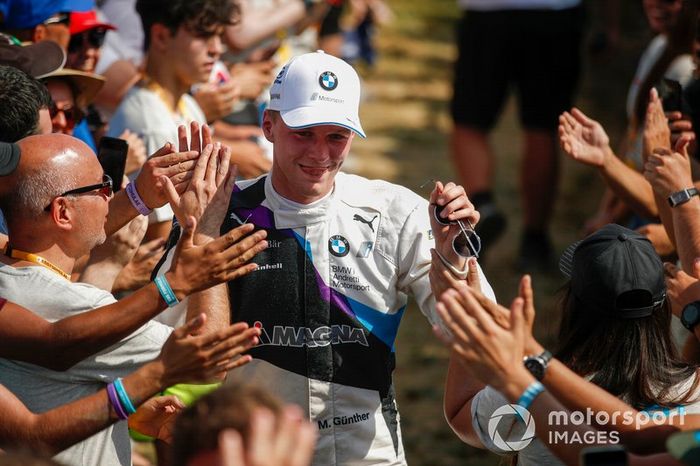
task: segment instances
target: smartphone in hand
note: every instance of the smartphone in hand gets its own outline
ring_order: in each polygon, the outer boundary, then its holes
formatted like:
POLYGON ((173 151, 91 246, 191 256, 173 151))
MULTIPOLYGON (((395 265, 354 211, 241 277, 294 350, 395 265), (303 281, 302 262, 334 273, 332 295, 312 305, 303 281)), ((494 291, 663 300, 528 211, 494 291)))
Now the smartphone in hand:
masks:
POLYGON ((126 160, 128 152, 128 143, 122 139, 104 136, 100 140, 98 148, 98 159, 104 171, 113 181, 114 192, 120 191, 125 169, 126 160))

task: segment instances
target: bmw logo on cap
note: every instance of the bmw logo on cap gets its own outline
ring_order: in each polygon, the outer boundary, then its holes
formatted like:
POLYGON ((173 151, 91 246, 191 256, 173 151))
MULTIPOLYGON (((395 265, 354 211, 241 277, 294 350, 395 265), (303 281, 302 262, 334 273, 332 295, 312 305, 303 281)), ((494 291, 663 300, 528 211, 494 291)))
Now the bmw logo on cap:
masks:
POLYGON ((334 235, 329 239, 328 244, 329 250, 332 255, 339 257, 344 257, 349 253, 350 249, 349 243, 343 236, 339 235, 334 235))
POLYGON ((326 90, 331 91, 338 87, 338 80, 337 76, 333 73, 329 71, 324 71, 319 77, 319 83, 322 88, 326 90))

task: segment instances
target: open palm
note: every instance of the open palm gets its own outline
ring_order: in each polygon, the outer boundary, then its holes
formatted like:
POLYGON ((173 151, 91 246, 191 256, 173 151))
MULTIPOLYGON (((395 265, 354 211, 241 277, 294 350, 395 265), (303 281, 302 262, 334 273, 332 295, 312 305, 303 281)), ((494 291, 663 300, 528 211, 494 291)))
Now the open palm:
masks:
POLYGON ((606 154, 609 149, 609 139, 602 126, 596 121, 589 118, 578 109, 573 108, 571 113, 565 112, 560 115, 558 128, 561 148, 570 156, 575 160, 597 167, 603 166, 605 160, 606 154))

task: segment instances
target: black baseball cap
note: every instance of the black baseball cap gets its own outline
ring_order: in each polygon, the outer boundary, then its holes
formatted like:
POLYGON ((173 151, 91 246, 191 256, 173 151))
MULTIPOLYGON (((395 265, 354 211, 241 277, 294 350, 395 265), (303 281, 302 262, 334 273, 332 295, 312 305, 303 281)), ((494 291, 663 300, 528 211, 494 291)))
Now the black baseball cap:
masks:
POLYGON ((13 143, 0 142, 0 176, 10 175, 16 168, 19 162, 21 153, 20 147, 17 144, 13 143))
POLYGON ((605 313, 614 312, 621 318, 639 318, 648 316, 664 302, 666 292, 663 265, 652 244, 646 237, 634 231, 615 224, 608 224, 586 238, 571 245, 562 254, 559 264, 560 271, 571 279, 571 290, 576 299, 605 313))

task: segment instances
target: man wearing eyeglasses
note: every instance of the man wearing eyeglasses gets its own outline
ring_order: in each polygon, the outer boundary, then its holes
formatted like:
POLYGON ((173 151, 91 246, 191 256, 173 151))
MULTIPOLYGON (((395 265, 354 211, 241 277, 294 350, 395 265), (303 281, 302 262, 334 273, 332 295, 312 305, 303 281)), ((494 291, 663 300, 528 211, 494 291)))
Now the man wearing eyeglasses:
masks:
MULTIPOLYGON (((0 293, 4 299, 31 307, 33 311, 50 322, 116 302, 110 293, 89 285, 69 281, 76 260, 104 241, 108 228, 108 216, 112 214, 118 197, 113 198, 111 180, 105 177, 96 157, 84 143, 63 134, 35 135, 19 140, 15 162, 21 151, 18 167, 0 184, 0 205, 5 213, 10 231, 10 244, 0 256, 0 293)), ((99 391, 105 383, 132 371, 157 356, 172 328, 150 321, 114 345, 62 372, 56 372, 36 366, 0 358, 0 383, 19 397, 32 411, 42 412, 99 391)), ((197 162, 197 171, 192 176, 193 184, 206 185, 210 193, 218 192, 208 205, 213 207, 198 221, 198 233, 216 239, 232 185, 233 174, 218 151, 204 149, 197 162)), ((127 425, 122 421, 62 452, 57 458, 63 463, 73 465, 131 465, 131 459, 127 425)), ((247 226, 228 236, 236 251, 229 264, 244 264, 252 254, 265 247, 262 233, 247 234, 253 229, 247 226)), ((192 315, 207 314, 203 333, 223 329, 228 322, 228 310, 210 309, 198 302, 196 294, 190 297, 193 307, 192 315)), ((168 284, 169 292, 165 293, 159 288, 160 295, 170 307, 184 297, 168 284)), ((207 205, 199 199, 200 209, 207 205)), ((170 200, 178 198, 170 191, 170 200)))

